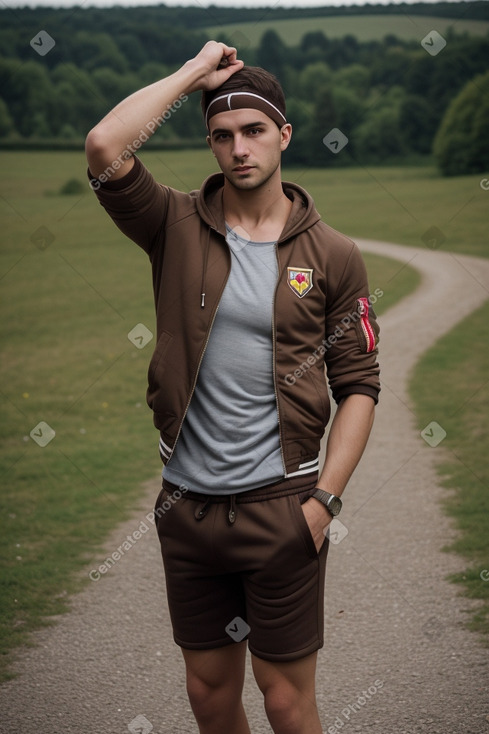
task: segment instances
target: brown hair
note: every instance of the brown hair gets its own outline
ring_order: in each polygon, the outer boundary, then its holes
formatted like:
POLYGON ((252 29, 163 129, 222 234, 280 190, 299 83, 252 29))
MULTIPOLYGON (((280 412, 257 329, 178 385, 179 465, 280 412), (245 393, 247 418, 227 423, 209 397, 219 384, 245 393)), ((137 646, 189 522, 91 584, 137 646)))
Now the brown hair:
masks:
POLYGON ((226 80, 220 87, 212 90, 203 90, 201 98, 201 106, 204 117, 210 104, 215 97, 232 92, 249 92, 260 95, 277 107, 286 119, 286 105, 284 92, 277 78, 272 74, 261 67, 245 66, 226 80))

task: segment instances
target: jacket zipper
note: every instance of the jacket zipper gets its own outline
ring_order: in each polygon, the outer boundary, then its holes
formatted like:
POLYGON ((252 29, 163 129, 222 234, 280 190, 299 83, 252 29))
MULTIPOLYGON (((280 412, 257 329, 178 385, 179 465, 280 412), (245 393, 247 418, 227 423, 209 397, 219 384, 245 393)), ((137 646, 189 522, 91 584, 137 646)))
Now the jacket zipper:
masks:
POLYGON ((187 413, 193 396, 200 371, 201 364, 210 338, 210 334, 216 317, 224 289, 230 274, 230 269, 228 273, 220 294, 218 303, 213 315, 212 319, 207 332, 206 337, 200 359, 199 360, 193 384, 185 409, 170 455, 165 463, 168 464, 173 454, 177 444, 185 418, 187 413))
POLYGON ((285 477, 287 472, 285 462, 282 440, 281 421, 277 387, 276 372, 276 327, 275 323, 276 303, 276 296, 280 281, 280 263, 278 255, 278 242, 275 245, 275 251, 277 263, 278 278, 274 293, 273 303, 272 324, 272 361, 273 381, 277 412, 277 417, 279 433, 279 441, 282 463, 285 477))

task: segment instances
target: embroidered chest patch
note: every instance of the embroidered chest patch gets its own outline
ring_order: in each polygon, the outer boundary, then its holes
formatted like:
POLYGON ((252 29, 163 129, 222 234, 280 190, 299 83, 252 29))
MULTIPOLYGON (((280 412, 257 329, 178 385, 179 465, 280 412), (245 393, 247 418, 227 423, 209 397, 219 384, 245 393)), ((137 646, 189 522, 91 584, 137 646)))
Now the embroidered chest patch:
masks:
POLYGON ((313 269, 302 269, 291 267, 287 267, 287 278, 289 286, 297 296, 301 298, 307 294, 312 289, 313 285, 312 279, 313 269))

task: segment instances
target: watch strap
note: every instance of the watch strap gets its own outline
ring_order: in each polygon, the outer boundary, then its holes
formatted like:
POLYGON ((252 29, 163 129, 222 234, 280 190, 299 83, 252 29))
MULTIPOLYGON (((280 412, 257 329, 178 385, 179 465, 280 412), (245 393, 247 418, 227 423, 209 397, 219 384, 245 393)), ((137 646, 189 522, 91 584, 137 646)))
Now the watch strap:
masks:
POLYGON ((339 514, 342 507, 342 502, 340 498, 326 491, 319 488, 316 488, 312 496, 322 503, 328 510, 333 517, 339 514))

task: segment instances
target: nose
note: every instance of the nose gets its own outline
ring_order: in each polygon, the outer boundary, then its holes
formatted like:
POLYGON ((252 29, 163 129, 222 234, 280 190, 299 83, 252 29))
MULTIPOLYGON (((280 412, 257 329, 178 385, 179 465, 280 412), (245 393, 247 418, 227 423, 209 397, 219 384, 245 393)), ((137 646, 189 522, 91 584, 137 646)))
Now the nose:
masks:
POLYGON ((233 143, 233 155, 235 158, 242 159, 248 157, 249 153, 245 138, 242 134, 238 134, 234 136, 233 143))

